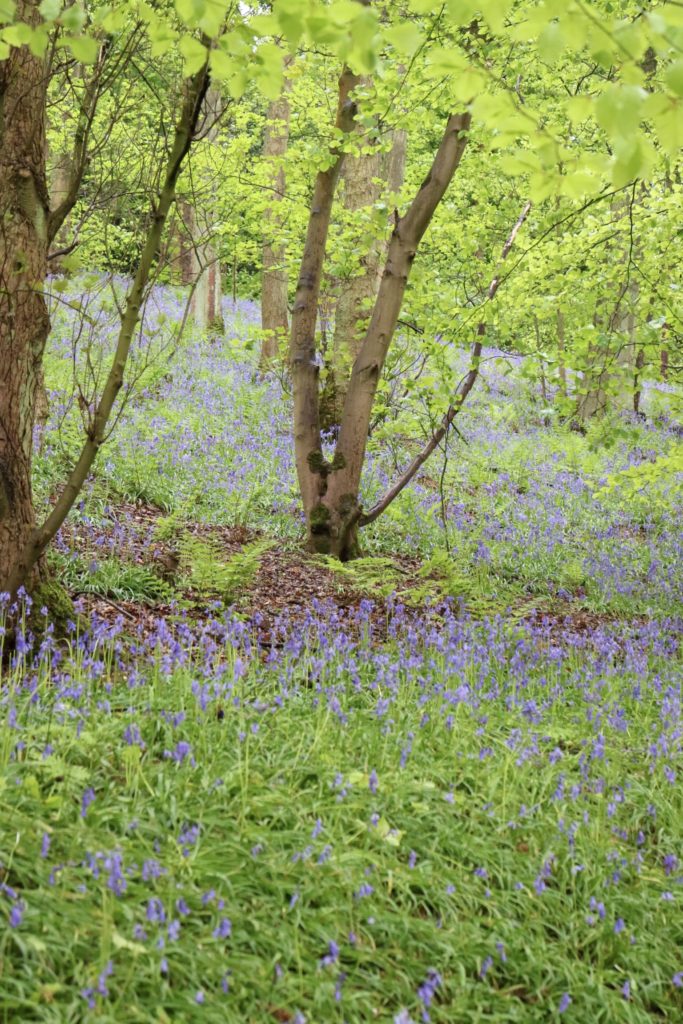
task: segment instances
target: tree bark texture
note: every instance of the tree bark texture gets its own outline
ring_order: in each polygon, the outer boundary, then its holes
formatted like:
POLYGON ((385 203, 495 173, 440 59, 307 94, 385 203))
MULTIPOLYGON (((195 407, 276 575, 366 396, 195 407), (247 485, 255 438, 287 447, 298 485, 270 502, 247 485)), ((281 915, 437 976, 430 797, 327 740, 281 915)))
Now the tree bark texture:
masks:
MULTIPOLYGON (((261 304, 261 317, 263 336, 260 362, 264 368, 277 359, 281 343, 287 336, 289 328, 288 299, 288 278, 286 266, 286 249, 283 236, 284 213, 283 208, 286 191, 286 174, 283 161, 288 147, 290 114, 289 93, 292 81, 285 76, 281 95, 270 103, 267 114, 263 151, 264 160, 271 168, 271 200, 264 212, 264 232, 262 254, 261 304)), ((285 72, 292 60, 288 56, 285 60, 285 72)))
MULTIPOLYGON (((318 505, 320 493, 324 486, 324 475, 318 470, 323 463, 319 411, 319 366, 315 335, 321 279, 334 195, 344 157, 343 149, 332 148, 330 167, 318 172, 315 183, 302 259, 293 308, 290 338, 290 360, 293 388, 295 458, 299 485, 309 524, 311 511, 318 505)), ((356 107, 350 95, 360 79, 346 67, 340 76, 336 126, 339 133, 347 134, 353 129, 356 107)))
MULTIPOLYGON (((46 179, 46 145, 45 120, 47 75, 43 59, 32 54, 27 46, 12 47, 8 58, 0 64, 0 590, 7 590, 6 581, 13 575, 19 553, 26 544, 35 526, 31 478, 32 453, 37 391, 41 377, 42 360, 49 329, 49 318, 43 290, 47 267, 49 200, 46 179)), ((40 22, 37 2, 19 2, 17 18, 32 26, 40 22)))

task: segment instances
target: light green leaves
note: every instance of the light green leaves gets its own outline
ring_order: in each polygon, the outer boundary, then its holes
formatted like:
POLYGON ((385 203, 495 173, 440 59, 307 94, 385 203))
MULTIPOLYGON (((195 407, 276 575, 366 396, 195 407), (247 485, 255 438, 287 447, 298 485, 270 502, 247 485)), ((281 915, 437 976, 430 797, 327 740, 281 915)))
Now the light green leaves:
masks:
POLYGON ((61 0, 43 0, 39 6, 39 11, 41 15, 47 22, 52 22, 56 21, 60 14, 62 6, 61 0))
POLYGON ((75 59, 84 64, 91 64, 96 61, 99 50, 99 44, 97 40, 87 35, 82 35, 78 36, 68 36, 60 40, 58 45, 68 47, 71 51, 75 59))
POLYGON ((190 76, 196 73, 200 69, 207 59, 208 55, 208 50, 196 38, 186 35, 180 38, 178 46, 184 62, 184 69, 186 76, 190 76))
POLYGON ((384 37, 398 53, 407 56, 412 56, 424 41, 424 35, 419 26, 411 22, 408 21, 388 27, 384 32, 384 37))
POLYGON ((551 21, 541 33, 538 39, 538 52, 542 59, 550 63, 554 63, 561 55, 565 48, 565 38, 560 23, 556 21, 551 21))
POLYGON ((176 10, 180 18, 188 28, 198 29, 208 37, 213 38, 217 37, 225 23, 226 13, 226 5, 220 0, 176 0, 176 10))
POLYGON ((683 97, 683 60, 678 60, 669 67, 665 73, 665 80, 668 87, 679 97, 683 97))

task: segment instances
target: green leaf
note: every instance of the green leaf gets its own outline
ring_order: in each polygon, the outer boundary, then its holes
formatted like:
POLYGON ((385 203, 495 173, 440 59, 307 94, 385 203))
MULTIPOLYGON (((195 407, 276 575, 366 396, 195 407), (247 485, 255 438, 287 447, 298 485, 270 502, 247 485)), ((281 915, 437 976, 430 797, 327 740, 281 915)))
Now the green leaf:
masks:
POLYGON ((225 82, 238 70, 239 66, 234 59, 221 49, 212 49, 209 60, 212 77, 219 81, 225 82))
POLYGON ((300 0, 279 0, 275 5, 274 14, 280 30, 291 44, 296 44, 300 40, 304 29, 306 10, 300 0))
POLYGON ((270 99, 274 99, 278 97, 281 91, 283 78, 283 56, 281 48, 276 43, 263 43, 256 52, 256 58, 260 65, 257 77, 258 86, 265 96, 270 99))
POLYGON ((411 56, 415 53, 424 40, 424 35, 417 25, 407 22, 402 24, 398 24, 385 30, 384 35, 385 39, 391 44, 398 53, 411 56))
POLYGON ((505 26, 505 20, 508 13, 513 4, 513 0, 479 0, 478 6, 488 23, 495 32, 501 31, 505 26))
POLYGON ((665 73, 665 80, 670 89, 678 96, 683 96, 683 60, 679 60, 669 67, 665 73))
POLYGON ((39 7, 39 12, 46 21, 53 22, 59 17, 62 7, 61 0, 42 0, 39 7))
MULTIPOLYGON (((447 5, 448 16, 452 24, 456 26, 469 25, 480 6, 476 1, 470 0, 448 0, 447 5)), ((431 13, 434 9, 434 4, 430 3, 422 13, 431 13)))
POLYGON ((538 49, 540 57, 549 63, 553 63, 560 57, 564 50, 565 46, 565 39, 560 24, 556 22, 550 22, 540 35, 538 41, 538 49))
POLYGON ((5 42, 14 47, 18 47, 29 43, 33 34, 33 29, 28 25, 24 23, 18 23, 7 27, 2 32, 2 37, 5 42))
POLYGON ((73 4, 62 12, 60 19, 62 25, 65 30, 71 33, 80 33, 86 22, 86 16, 80 4, 73 4))
POLYGON ((179 42, 178 47, 184 61, 184 72, 186 76, 190 76, 199 70, 207 59, 208 51, 197 39, 188 35, 184 35, 179 42))
POLYGON ((94 39, 88 36, 68 36, 58 42, 60 46, 68 46, 76 60, 84 64, 91 64, 96 61, 99 50, 99 43, 94 39))

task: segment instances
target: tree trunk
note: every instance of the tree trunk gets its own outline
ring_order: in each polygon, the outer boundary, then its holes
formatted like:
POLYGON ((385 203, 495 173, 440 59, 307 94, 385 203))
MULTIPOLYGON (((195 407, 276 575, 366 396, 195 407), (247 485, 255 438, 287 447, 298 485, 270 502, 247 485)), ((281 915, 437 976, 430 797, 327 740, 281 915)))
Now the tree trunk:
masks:
MULTIPOLYGON (((191 78, 185 92, 159 195, 154 205, 153 215, 132 286, 127 296, 112 362, 100 397, 89 422, 86 437, 78 459, 44 523, 38 528, 28 529, 14 539, 9 573, 4 572, 0 578, 0 590, 14 594, 24 585, 67 517, 82 489, 105 437, 114 406, 123 384, 127 361, 145 293, 158 253, 170 207, 174 200, 177 180, 193 139, 200 110, 208 84, 208 62, 191 78)), ((39 151, 44 162, 44 139, 39 151)), ((0 507, 0 528, 3 523, 3 507, 0 507)), ((21 100, 26 103, 26 82, 21 100)), ((4 98, 0 77, 0 101, 4 98)), ((34 273, 31 279, 43 285, 34 273)), ((5 467, 0 460, 0 469, 5 476, 5 467)), ((45 209, 47 209, 47 196, 45 188, 45 209)), ((0 485, 6 485, 6 479, 1 479, 0 485)), ((4 486, 5 500, 9 490, 4 486)), ((30 434, 28 448, 30 463, 30 434)), ((30 475, 28 481, 30 501, 30 475)), ((0 539, 5 532, 0 529, 0 539)), ((0 571, 6 567, 0 563, 0 571)))
MULTIPOLYGON (((382 270, 388 247, 388 237, 384 236, 373 240, 366 252, 361 252, 356 272, 341 282, 335 315, 332 357, 322 403, 324 427, 328 429, 340 422, 346 396, 348 375, 362 344, 374 301, 380 285, 382 270)), ((406 149, 406 132, 397 129, 393 134, 392 147, 389 153, 383 154, 378 152, 346 158, 343 171, 344 204, 347 212, 352 215, 361 210, 373 207, 387 188, 392 195, 398 192, 403 183, 406 149)), ((361 143, 367 144, 367 139, 362 138, 361 143)))
POLYGON ((559 387, 560 395, 566 399, 568 395, 567 374, 565 359, 566 353, 565 330, 565 324, 564 311, 558 307, 557 312, 557 336, 558 358, 559 387))
MULTIPOLYGON (((179 228, 181 282, 193 288, 190 304, 190 315, 195 325, 200 331, 219 335, 223 330, 222 301, 222 284, 219 258, 214 245, 212 220, 215 203, 215 189, 208 195, 192 195, 181 200, 178 205, 181 223, 179 228)), ((218 133, 217 125, 221 110, 221 94, 217 88, 211 87, 207 94, 203 111, 210 125, 201 138, 212 143, 216 141, 218 133)))
MULTIPOLYGON (((326 169, 319 171, 316 178, 292 316, 290 340, 290 359, 293 389, 294 435, 297 474, 304 507, 310 527, 312 510, 317 506, 324 486, 322 446, 319 411, 319 365, 315 334, 322 272, 334 195, 344 157, 343 150, 332 148, 333 163, 326 169)), ((360 79, 346 67, 340 76, 338 105, 335 125, 338 135, 348 134, 353 128, 356 110, 351 94, 360 79)))
MULTIPOLYGON (((284 221, 283 202, 286 191, 286 177, 283 161, 288 147, 290 112, 289 93, 292 82, 285 76, 281 95, 269 104, 263 148, 263 158, 272 170, 271 183, 271 201, 264 211, 264 232, 262 256, 261 303, 261 316, 263 336, 260 358, 261 367, 266 367, 277 359, 281 343, 287 336, 289 327, 288 304, 288 278, 286 266, 286 248, 282 234, 284 221)), ((285 71, 291 63, 291 56, 284 59, 285 71)))
POLYGON ((645 364, 645 349, 641 347, 638 351, 635 363, 635 367, 633 387, 633 410, 636 416, 643 416, 640 407, 642 394, 641 393, 641 382, 642 374, 645 364))
MULTIPOLYGON (((385 266, 370 322, 352 370, 334 457, 330 463, 323 458, 320 431, 318 362, 315 344, 315 328, 320 277, 339 160, 327 171, 318 173, 292 325, 292 363, 294 388, 296 465, 307 522, 307 544, 311 550, 347 559, 358 553, 357 531, 360 518, 359 489, 372 407, 378 382, 397 322, 411 267, 421 240, 456 171, 465 148, 470 121, 470 114, 451 115, 431 168, 404 217, 397 217, 390 241, 385 266)), ((342 75, 338 120, 347 106, 348 90, 342 75)))
MULTIPOLYGON (((15 569, 17 559, 35 525, 31 477, 33 431, 43 355, 49 328, 49 318, 43 291, 47 270, 49 200, 46 181, 46 152, 45 119, 47 75, 43 59, 32 54, 27 46, 11 47, 8 58, 0 63, 0 224, 4 225, 0 236, 0 591, 15 569)), ((37 2, 19 1, 16 18, 33 26, 41 22, 37 2)))

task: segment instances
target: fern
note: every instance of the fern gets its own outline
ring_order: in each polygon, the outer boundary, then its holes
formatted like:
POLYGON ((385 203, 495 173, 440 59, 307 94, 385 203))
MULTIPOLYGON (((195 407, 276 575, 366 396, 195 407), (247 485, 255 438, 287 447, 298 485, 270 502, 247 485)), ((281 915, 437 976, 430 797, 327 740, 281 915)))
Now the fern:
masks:
POLYGON ((342 563, 330 556, 318 556, 317 561, 337 576, 343 582, 353 589, 361 593, 385 597, 392 593, 400 582, 404 579, 405 575, 395 564, 390 557, 367 557, 356 559, 350 562, 342 563))
MULTIPOLYGON (((426 582, 410 590, 410 602, 415 605, 430 600, 450 598, 461 601, 474 616, 481 617, 493 616, 508 610, 513 602, 523 598, 523 592, 519 586, 491 573, 486 566, 458 563, 445 551, 438 551, 422 567, 419 574, 426 582)), ((519 614, 525 614, 530 608, 528 601, 519 614)))
POLYGON ((225 560, 219 547, 215 542, 184 533, 179 543, 180 569, 189 586, 203 595, 214 596, 227 604, 233 604, 250 586, 258 570, 262 556, 273 544, 268 541, 260 541, 247 545, 239 552, 225 560))

